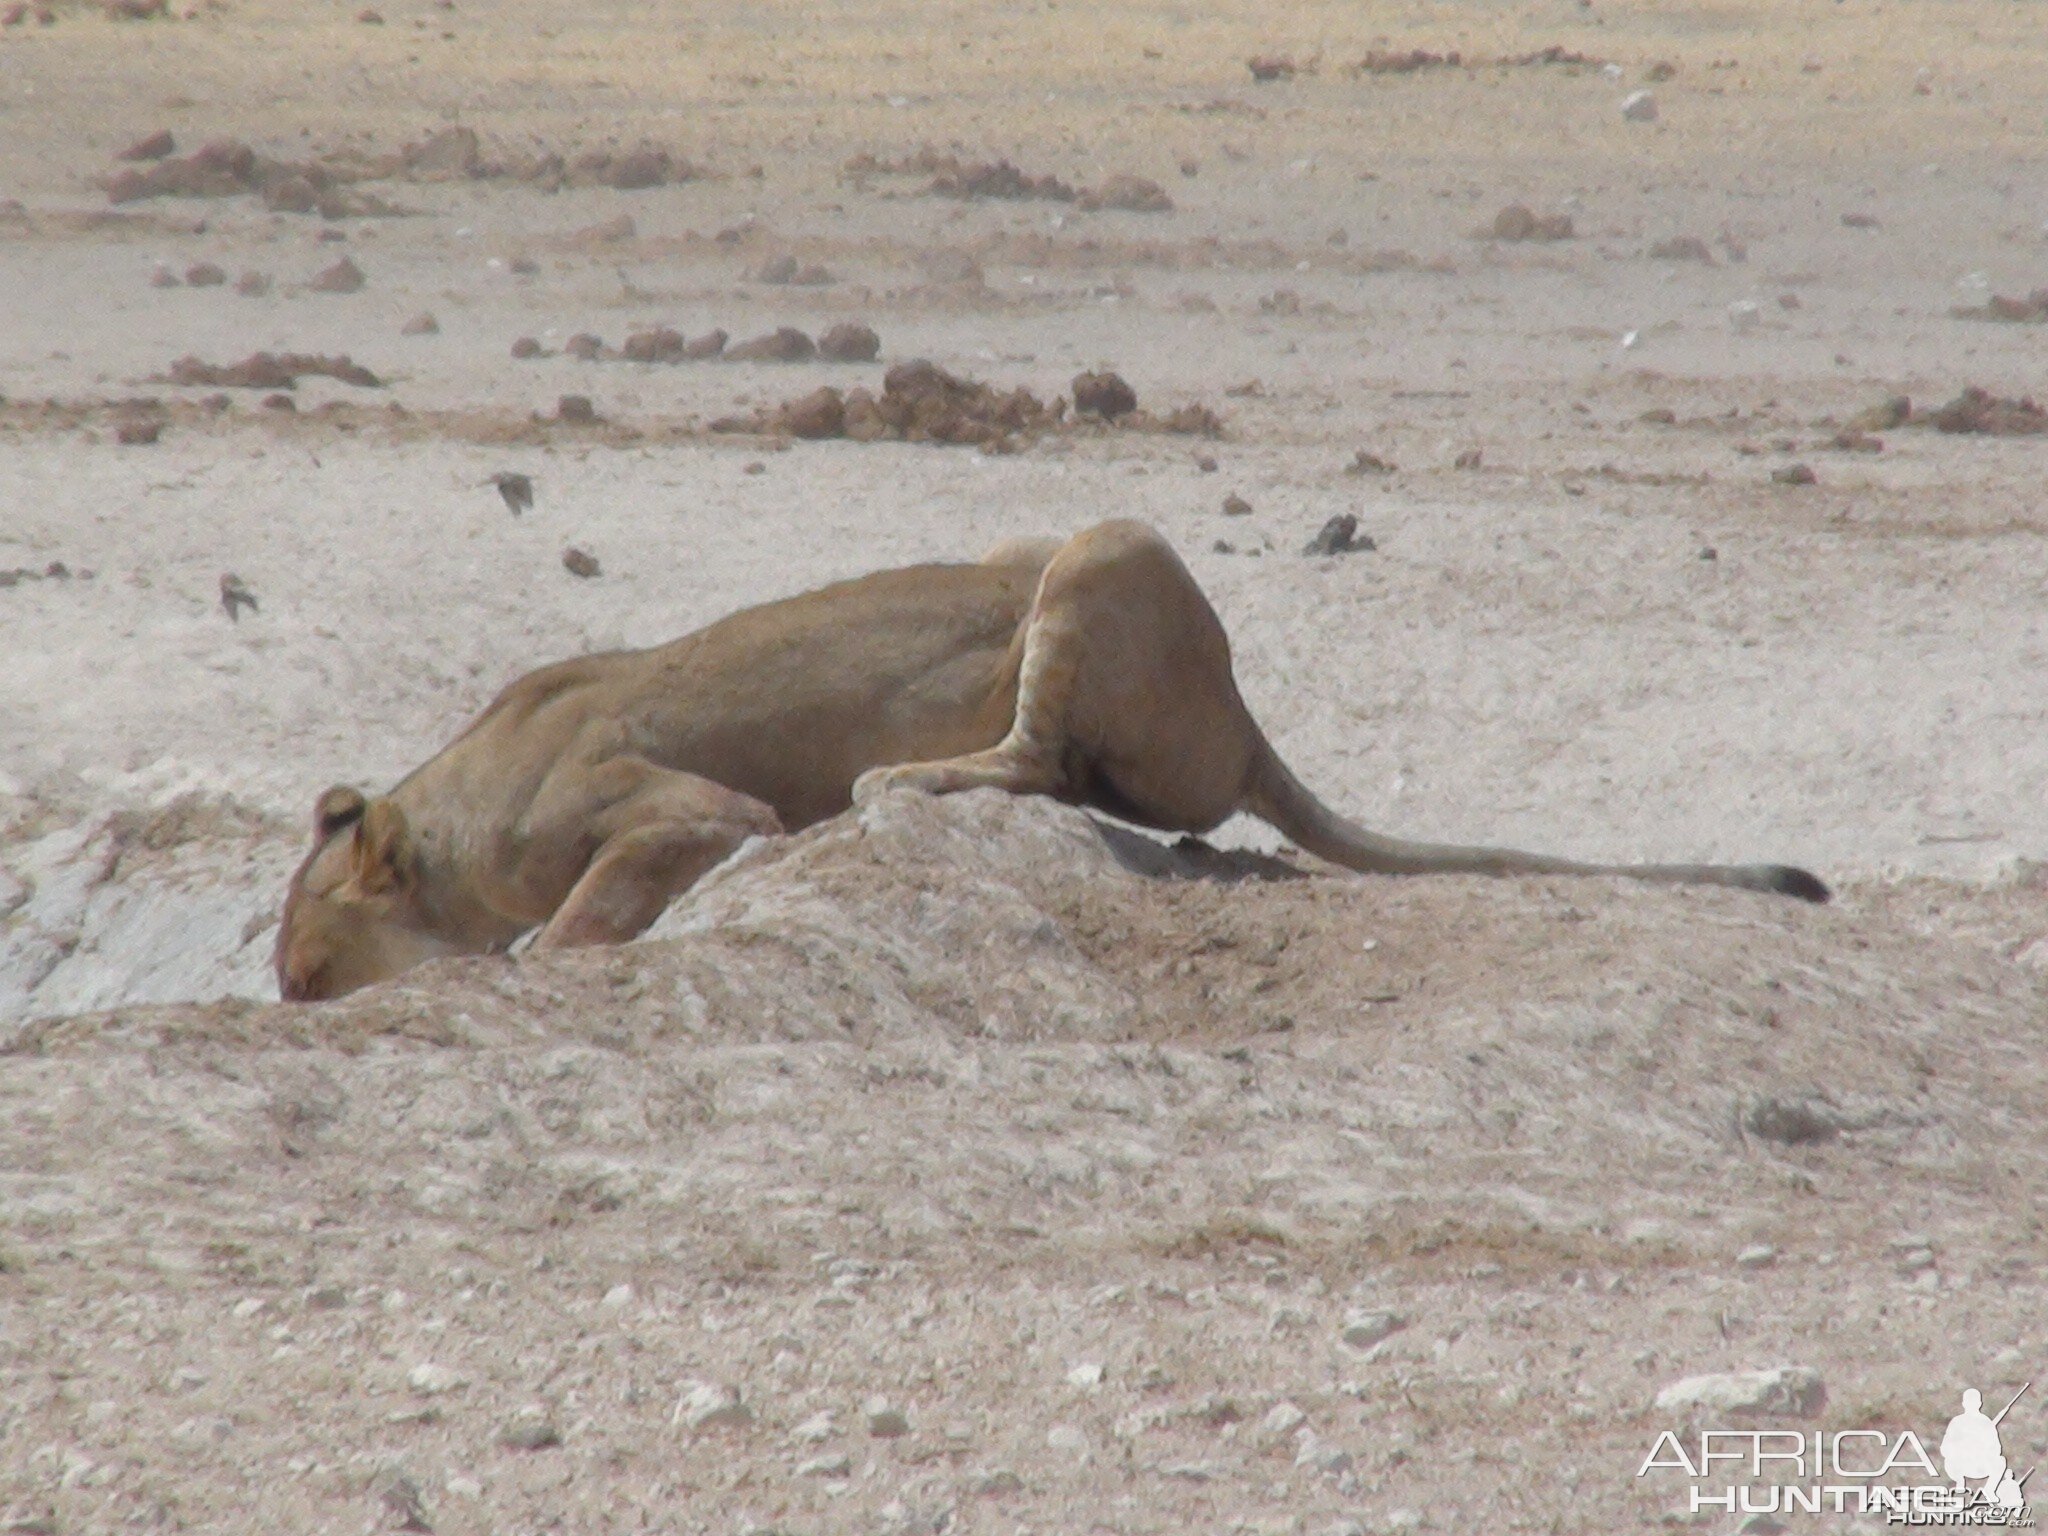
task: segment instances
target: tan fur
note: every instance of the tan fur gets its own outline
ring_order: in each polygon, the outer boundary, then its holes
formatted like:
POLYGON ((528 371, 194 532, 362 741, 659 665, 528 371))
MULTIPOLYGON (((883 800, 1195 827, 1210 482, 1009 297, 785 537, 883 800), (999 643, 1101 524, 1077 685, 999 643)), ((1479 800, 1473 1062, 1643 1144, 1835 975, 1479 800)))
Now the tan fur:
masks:
POLYGON ((1808 873, 1779 866, 1603 866, 1503 850, 1412 843, 1372 834, 1327 808, 1280 762, 1239 697, 1221 624, 1185 568, 1157 532, 1134 522, 1107 522, 1064 542, 1011 540, 978 565, 934 565, 884 572, 736 614, 661 648, 590 656, 544 668, 513 683, 457 740, 381 798, 330 788, 315 805, 315 843, 289 889, 275 960, 284 997, 333 997, 440 955, 489 952, 538 927, 537 947, 617 942, 639 934, 675 896, 749 837, 799 829, 891 787, 940 793, 978 786, 1053 796, 1157 828, 1204 832, 1241 810, 1265 819, 1309 851, 1357 871, 1610 874, 1771 890, 1824 901, 1826 889, 1808 873))

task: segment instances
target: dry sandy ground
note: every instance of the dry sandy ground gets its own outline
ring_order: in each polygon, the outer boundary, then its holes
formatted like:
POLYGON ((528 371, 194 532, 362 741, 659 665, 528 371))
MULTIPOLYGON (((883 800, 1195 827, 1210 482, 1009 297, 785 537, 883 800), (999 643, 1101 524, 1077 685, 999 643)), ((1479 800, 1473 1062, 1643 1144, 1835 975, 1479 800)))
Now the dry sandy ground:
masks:
MULTIPOLYGON (((1679 1376, 1791 1363, 1821 1372, 1827 1405, 1771 1425, 1939 1433, 1960 1392, 2048 1381, 2041 971, 2048 966, 2048 701, 2041 692, 2045 437, 1950 434, 1916 422, 1833 445, 1875 403, 2040 391, 2043 327, 1952 314, 2048 285, 2042 103, 2048 35, 2011 5, 1325 6, 619 6, 228 3, 138 22, 61 0, 0 33, 0 1529, 962 1531, 1723 1529, 1670 1473, 1636 1476, 1679 1376), (636 947, 540 962, 453 964, 318 1010, 265 1003, 277 898, 320 788, 396 778, 524 668, 577 650, 661 640, 748 601, 1116 514, 1170 534, 1225 616, 1247 699, 1304 779, 1376 826, 1614 858, 1793 859, 1839 885, 1834 908, 1598 882, 1393 882, 1150 846, 1049 805, 891 801, 722 872, 636 947), (919 358, 1051 399, 1084 367, 1115 367, 1151 409, 1216 408, 1221 438, 1071 426, 1002 452, 712 433, 707 424, 919 358), (357 171, 454 124, 497 159, 663 147, 704 174, 644 191, 408 172, 345 187, 394 211, 326 219, 243 195, 108 203, 116 153, 154 130, 357 171), (564 354, 575 333, 821 331, 850 320, 880 333, 878 363, 588 362, 564 354), (1092 188, 1121 173, 1158 182, 1170 213, 927 195, 931 172, 847 171, 927 148, 1092 188), (160 381, 178 357, 231 364, 257 349, 349 355, 383 383, 302 382, 293 412, 160 381), (1574 221, 1559 242, 1478 239, 1511 202, 1574 221), (1377 549, 1323 560, 1297 553, 1329 516, 1352 513, 1377 549), (1461 66, 1360 73, 1369 50, 1460 50, 1461 66), (515 518, 488 481, 527 473, 537 502, 515 518), (820 285, 757 280, 778 257, 827 269, 820 285), (353 294, 310 285, 344 254, 367 278, 353 294), (1613 65, 1500 63, 1555 45, 1613 65), (233 572, 260 604, 230 623, 219 590, 233 572), (1254 83, 1252 55, 1291 57, 1293 77, 1254 83), (564 394, 589 396, 597 424, 556 421, 564 394)), ((2005 1426, 2018 1465, 2048 1459, 2039 1385, 2005 1426)))

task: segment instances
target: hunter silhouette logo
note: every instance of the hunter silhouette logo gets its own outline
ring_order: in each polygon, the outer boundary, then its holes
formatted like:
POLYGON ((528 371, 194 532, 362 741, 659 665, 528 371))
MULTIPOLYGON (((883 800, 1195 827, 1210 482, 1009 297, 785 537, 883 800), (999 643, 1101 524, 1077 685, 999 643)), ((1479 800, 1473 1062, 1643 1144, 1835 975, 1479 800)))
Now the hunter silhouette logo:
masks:
POLYGON ((1998 1426, 2028 1388, 2024 1385, 1994 1418, 1982 1413, 1982 1394, 1972 1387, 1962 1394, 1962 1412, 1951 1420, 1939 1444, 1943 1470, 1953 1480, 1957 1494, 1966 1494, 1969 1481, 1978 1481, 1980 1499, 1998 1508, 2025 1511, 2024 1484, 2027 1478, 2015 1476, 2004 1454, 1998 1426))
POLYGON ((2015 1471, 2006 1454, 1999 1426, 2031 1388, 2027 1382, 1994 1415, 1984 1412, 1982 1393, 1972 1387, 1960 1393, 1961 1411, 1950 1418, 1938 1444, 1939 1466, 1918 1433, 1867 1428, 1827 1431, 1701 1428, 1687 1436, 1671 1429, 1661 1433, 1639 1468, 1638 1477, 1677 1471, 1689 1479, 1689 1513, 1717 1510, 1732 1514, 1841 1513, 1883 1516, 1887 1524, 1932 1527, 2033 1526, 2025 1490, 2032 1473, 2015 1471))

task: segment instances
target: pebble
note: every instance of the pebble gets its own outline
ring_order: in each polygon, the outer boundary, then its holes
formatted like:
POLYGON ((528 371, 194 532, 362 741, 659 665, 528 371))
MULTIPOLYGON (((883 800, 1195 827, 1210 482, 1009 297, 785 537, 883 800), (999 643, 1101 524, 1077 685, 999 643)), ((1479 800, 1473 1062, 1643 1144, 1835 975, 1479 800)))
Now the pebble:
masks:
POLYGON ((411 1391, 426 1396, 439 1395, 465 1386, 467 1380, 451 1369, 427 1360, 415 1366, 408 1374, 407 1381, 411 1391))
POLYGON ((903 1411, 889 1404, 886 1399, 878 1396, 868 1398, 862 1407, 868 1435, 880 1438, 894 1438, 909 1433, 910 1425, 903 1411))
POLYGON ((1817 475, 1811 467, 1803 463, 1796 463, 1772 471, 1771 478, 1774 483, 1791 486, 1809 486, 1817 483, 1817 475))
POLYGON ((1067 1374, 1068 1382, 1077 1387, 1092 1389, 1101 1385, 1105 1376, 1105 1369, 1100 1363, 1085 1362, 1075 1365, 1067 1374))
POLYGON ((792 1431, 792 1437, 801 1442, 815 1444, 830 1438, 837 1431, 834 1414, 828 1410, 815 1414, 800 1423, 792 1431))
POLYGON ((601 1302, 604 1307, 612 1309, 623 1307, 634 1299, 635 1293, 634 1288, 629 1283, 620 1283, 610 1288, 605 1294, 601 1302))
POLYGON ((694 1430, 743 1426, 751 1422, 753 1415, 734 1388, 696 1381, 685 1388, 672 1415, 672 1422, 694 1430))
POLYGON ((1658 117, 1658 109, 1653 93, 1647 90, 1638 90, 1625 98, 1621 105, 1621 113, 1625 120, 1636 122, 1655 122, 1658 117))
POLYGON ((1261 1421, 1259 1431, 1261 1438, 1269 1444, 1275 1444, 1284 1439, 1306 1423, 1307 1414, 1289 1400, 1282 1400, 1274 1405, 1261 1421))
POLYGON ((1424 1529, 1427 1523, 1424 1516, 1420 1511, 1404 1508, 1392 1511, 1385 1517, 1384 1528, 1389 1533, 1409 1532, 1424 1529))
POLYGON ((1046 1434, 1045 1443, 1050 1449, 1074 1452, 1086 1451, 1088 1439, 1081 1430, 1072 1425, 1054 1425, 1046 1434))
POLYGON ((1778 1256, 1778 1252, 1772 1245, 1760 1244, 1744 1248, 1736 1255, 1736 1262, 1739 1267, 1750 1269, 1766 1268, 1774 1264, 1778 1256))
POLYGON ((560 1432, 554 1423, 541 1414, 531 1413, 518 1418, 501 1431, 498 1442, 504 1448, 522 1451, 536 1451, 560 1446, 562 1442, 560 1432))
POLYGON ((1230 516, 1240 516, 1249 514, 1253 509, 1250 503, 1234 492, 1224 498, 1221 509, 1224 514, 1230 516))
POLYGON ((1782 1415, 1810 1416, 1819 1412, 1827 1402, 1826 1388, 1819 1372, 1809 1367, 1781 1366, 1749 1371, 1705 1374, 1684 1378, 1663 1388, 1655 1398, 1655 1408, 1666 1412, 1694 1407, 1715 1412, 1747 1412, 1782 1415))
POLYGON ((812 1458, 800 1464, 797 1469, 798 1476, 833 1478, 849 1477, 851 1473, 851 1459, 845 1452, 837 1452, 812 1458))
POLYGON ((977 1474, 970 1480, 969 1487, 977 1495, 992 1497, 1002 1496, 1019 1492, 1023 1489, 1023 1482, 1017 1474, 1007 1469, 992 1469, 977 1474))
POLYGON ((1407 1319, 1400 1314, 1389 1310, 1354 1312, 1348 1315, 1343 1326, 1341 1337, 1345 1344, 1355 1349, 1367 1349, 1407 1326, 1407 1319))

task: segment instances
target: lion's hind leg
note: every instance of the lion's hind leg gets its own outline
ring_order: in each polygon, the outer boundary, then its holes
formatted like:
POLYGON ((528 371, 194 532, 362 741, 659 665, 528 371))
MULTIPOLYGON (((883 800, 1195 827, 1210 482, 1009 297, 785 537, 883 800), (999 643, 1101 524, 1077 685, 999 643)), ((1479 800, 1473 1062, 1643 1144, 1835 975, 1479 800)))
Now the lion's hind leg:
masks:
POLYGON ((857 803, 891 787, 945 793, 978 787, 1049 795, 1160 828, 1205 832, 1237 809, 1258 737, 1231 678, 1228 647, 1220 623, 1181 562, 1157 532, 1134 522, 1109 522, 1070 539, 1046 566, 1023 631, 1013 724, 997 746, 963 756, 869 770, 853 787, 857 803))

